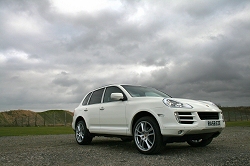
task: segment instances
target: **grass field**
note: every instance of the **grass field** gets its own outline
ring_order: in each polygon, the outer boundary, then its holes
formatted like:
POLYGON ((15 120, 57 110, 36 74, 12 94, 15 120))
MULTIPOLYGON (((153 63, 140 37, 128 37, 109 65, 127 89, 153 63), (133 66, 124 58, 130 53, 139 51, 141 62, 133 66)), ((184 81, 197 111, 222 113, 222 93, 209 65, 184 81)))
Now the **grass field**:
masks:
MULTIPOLYGON (((69 134, 74 134, 74 132, 71 127, 67 127, 62 126, 58 127, 0 127, 0 137, 3 136, 20 136, 37 135, 50 135, 69 134)), ((229 127, 250 127, 250 121, 235 121, 231 122, 226 122, 226 126, 229 127)))
POLYGON ((72 128, 70 127, 0 127, 0 137, 3 136, 19 136, 36 135, 50 135, 67 134, 73 134, 74 132, 72 128))
POLYGON ((250 121, 232 121, 230 122, 226 122, 226 127, 250 127, 250 121))

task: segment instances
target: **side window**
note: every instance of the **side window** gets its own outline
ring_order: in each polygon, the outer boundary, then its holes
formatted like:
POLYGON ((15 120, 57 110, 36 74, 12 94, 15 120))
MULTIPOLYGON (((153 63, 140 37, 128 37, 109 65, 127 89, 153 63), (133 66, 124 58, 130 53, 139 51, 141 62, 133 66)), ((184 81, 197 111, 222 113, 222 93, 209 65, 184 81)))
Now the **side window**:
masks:
POLYGON ((102 89, 101 89, 94 91, 90 99, 89 104, 90 106, 90 104, 94 104, 101 103, 102 96, 104 89, 103 87, 102 89))
POLYGON ((103 100, 104 103, 108 102, 112 102, 111 95, 111 93, 124 93, 117 87, 113 86, 111 87, 107 87, 104 95, 104 102, 103 100))
POLYGON ((87 105, 87 104, 92 93, 91 91, 85 98, 82 103, 82 105, 87 105))

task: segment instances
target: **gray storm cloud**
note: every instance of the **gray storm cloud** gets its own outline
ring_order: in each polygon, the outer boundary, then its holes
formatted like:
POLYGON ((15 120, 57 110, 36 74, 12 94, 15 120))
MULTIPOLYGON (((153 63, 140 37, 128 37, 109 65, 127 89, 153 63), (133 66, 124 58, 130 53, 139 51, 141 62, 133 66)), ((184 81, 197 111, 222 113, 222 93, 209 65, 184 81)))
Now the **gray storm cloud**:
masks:
POLYGON ((218 1, 214 0, 185 2, 181 1, 111 1, 107 0, 105 5, 97 1, 93 4, 87 4, 89 1, 71 1, 71 5, 83 7, 68 11, 66 5, 62 7, 57 5, 55 0, 41 1, 28 1, 2 0, 0 6, 0 110, 21 109, 41 110, 52 109, 66 109, 73 110, 88 91, 103 85, 117 83, 137 84, 154 87, 169 94, 174 97, 178 97, 207 100, 226 106, 249 106, 250 96, 250 30, 250 1, 218 1), (87 9, 86 5, 91 5, 87 9))

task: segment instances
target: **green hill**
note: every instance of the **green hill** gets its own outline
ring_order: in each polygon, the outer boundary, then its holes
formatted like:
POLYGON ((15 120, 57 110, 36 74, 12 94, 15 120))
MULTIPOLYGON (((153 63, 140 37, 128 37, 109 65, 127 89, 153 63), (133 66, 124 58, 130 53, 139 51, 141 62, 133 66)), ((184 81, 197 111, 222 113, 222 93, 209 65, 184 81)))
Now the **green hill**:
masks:
POLYGON ((73 113, 69 111, 65 110, 50 110, 43 112, 35 112, 28 110, 12 110, 10 111, 0 112, 0 126, 50 126, 71 125, 73 113))
POLYGON ((71 123, 72 121, 72 119, 73 113, 68 111, 62 110, 49 110, 47 111, 38 113, 43 119, 48 124, 60 124, 71 123))
POLYGON ((220 108, 223 112, 223 116, 224 114, 225 121, 250 121, 250 107, 222 107, 220 108))

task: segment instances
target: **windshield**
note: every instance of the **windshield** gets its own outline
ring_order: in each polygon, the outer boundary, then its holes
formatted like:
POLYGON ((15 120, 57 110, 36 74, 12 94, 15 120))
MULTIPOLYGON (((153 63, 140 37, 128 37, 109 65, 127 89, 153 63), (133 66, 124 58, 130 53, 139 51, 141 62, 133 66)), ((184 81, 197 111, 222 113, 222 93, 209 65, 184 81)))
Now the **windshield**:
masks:
POLYGON ((159 97, 170 98, 170 96, 160 91, 159 91, 156 89, 148 87, 135 86, 127 85, 122 85, 123 88, 133 97, 159 97))

